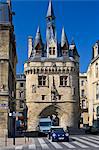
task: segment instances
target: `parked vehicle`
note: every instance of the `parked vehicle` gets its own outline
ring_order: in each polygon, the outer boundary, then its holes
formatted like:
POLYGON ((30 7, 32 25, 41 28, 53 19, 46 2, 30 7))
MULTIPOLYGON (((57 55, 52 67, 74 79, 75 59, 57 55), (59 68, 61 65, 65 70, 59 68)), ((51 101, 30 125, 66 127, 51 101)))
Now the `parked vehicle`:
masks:
POLYGON ((88 133, 91 134, 98 134, 99 132, 99 127, 91 126, 90 126, 85 129, 85 133, 88 134, 88 133))
POLYGON ((39 121, 39 131, 44 133, 48 134, 51 128, 52 124, 52 120, 49 118, 41 118, 39 121))
POLYGON ((64 129, 60 127, 56 128, 56 127, 52 128, 51 129, 49 135, 49 139, 53 140, 52 141, 52 142, 57 141, 67 141, 68 143, 69 139, 69 135, 68 131, 64 131, 64 129))

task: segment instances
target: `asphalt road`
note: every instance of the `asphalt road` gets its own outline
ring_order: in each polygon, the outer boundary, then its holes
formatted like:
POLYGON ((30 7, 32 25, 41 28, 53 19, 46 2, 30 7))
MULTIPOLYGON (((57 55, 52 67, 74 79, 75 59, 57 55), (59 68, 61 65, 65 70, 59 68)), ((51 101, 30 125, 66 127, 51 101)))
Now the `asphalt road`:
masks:
POLYGON ((33 138, 32 141, 31 145, 22 145, 11 148, 12 147, 8 148, 4 148, 6 149, 1 148, 0 150, 99 150, 99 135, 77 135, 73 136, 70 136, 70 141, 68 142, 50 142, 52 141, 47 138, 33 138))

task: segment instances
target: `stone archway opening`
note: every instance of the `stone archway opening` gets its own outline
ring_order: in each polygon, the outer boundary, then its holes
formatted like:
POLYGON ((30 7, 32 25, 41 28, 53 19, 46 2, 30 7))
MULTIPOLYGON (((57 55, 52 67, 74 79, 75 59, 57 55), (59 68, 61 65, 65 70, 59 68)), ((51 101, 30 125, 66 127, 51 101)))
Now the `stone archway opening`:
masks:
POLYGON ((43 109, 39 115, 39 118, 50 118, 52 121, 52 125, 55 126, 59 126, 60 124, 60 117, 61 109, 58 107, 54 105, 51 105, 43 109))

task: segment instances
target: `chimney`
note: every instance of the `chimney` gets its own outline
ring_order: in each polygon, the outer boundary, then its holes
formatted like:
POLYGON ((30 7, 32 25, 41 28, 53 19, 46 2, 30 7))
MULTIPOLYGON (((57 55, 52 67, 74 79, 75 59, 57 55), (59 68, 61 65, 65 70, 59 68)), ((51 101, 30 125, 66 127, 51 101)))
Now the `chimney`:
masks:
POLYGON ((33 40, 32 36, 29 36, 28 39, 28 57, 29 59, 32 51, 33 45, 33 40))

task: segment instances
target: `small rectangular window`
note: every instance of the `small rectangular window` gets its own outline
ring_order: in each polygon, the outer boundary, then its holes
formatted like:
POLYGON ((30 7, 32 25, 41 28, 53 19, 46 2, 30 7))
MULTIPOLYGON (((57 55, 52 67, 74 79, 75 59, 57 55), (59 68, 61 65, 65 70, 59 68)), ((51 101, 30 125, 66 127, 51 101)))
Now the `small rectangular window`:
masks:
POLYGON ((60 86, 67 86, 67 76, 60 76, 60 86))
POLYGON ((84 80, 81 81, 81 86, 84 86, 84 80))
POLYGON ((20 83, 20 87, 23 87, 24 85, 24 83, 20 83))
POLYGON ((38 86, 46 86, 46 76, 38 76, 38 86))
POLYGON ((42 95, 42 100, 45 100, 45 95, 42 95))
POLYGON ((85 91, 83 89, 81 92, 81 96, 84 97, 85 95, 85 91))
POLYGON ((59 100, 61 100, 61 95, 59 95, 59 100))

